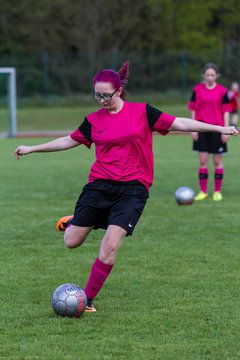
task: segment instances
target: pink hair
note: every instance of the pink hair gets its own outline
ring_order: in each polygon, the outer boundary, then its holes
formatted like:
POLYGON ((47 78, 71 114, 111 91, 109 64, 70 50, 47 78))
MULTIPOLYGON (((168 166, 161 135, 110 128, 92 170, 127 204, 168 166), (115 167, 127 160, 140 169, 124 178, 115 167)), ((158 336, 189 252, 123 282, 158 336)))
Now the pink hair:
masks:
POLYGON ((120 96, 123 100, 125 100, 126 94, 124 88, 127 83, 128 82, 129 70, 129 61, 126 61, 122 66, 118 72, 115 71, 111 69, 105 69, 101 70, 94 76, 93 81, 93 85, 94 85, 98 82, 110 82, 113 86, 115 89, 119 89, 122 86, 123 90, 120 96))

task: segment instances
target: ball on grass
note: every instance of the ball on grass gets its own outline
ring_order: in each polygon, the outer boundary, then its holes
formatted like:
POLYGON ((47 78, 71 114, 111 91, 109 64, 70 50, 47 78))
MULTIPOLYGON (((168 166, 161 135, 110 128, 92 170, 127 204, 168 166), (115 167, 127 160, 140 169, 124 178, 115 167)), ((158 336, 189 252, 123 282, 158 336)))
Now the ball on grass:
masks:
POLYGON ((194 190, 189 187, 183 186, 177 189, 175 193, 175 199, 177 203, 177 204, 182 205, 189 205, 193 204, 194 200, 195 194, 194 190))
POLYGON ((87 298, 85 293, 83 289, 79 286, 71 283, 67 283, 60 286, 55 290, 52 296, 52 306, 54 311, 58 315, 69 317, 80 317, 86 309, 87 302, 87 298))

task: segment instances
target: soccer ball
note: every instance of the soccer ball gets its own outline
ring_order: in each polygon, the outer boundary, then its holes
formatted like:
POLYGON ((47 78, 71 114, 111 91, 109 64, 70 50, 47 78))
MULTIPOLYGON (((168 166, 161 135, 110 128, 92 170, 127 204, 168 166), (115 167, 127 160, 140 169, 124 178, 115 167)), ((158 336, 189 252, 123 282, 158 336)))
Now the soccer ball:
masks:
POLYGON ((175 198, 176 202, 180 205, 190 205, 194 202, 195 192, 191 188, 184 186, 179 188, 178 188, 175 193, 175 198))
POLYGON ((73 317, 80 317, 86 308, 87 302, 87 298, 85 293, 83 289, 79 286, 71 283, 67 283, 60 286, 55 290, 52 296, 52 306, 55 313, 62 316, 73 317))

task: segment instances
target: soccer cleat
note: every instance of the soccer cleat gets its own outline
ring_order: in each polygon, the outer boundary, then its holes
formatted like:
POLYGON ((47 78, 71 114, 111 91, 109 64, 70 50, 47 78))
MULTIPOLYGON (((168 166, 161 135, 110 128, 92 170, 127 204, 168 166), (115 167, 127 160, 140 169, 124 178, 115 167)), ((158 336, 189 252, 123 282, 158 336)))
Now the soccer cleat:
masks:
POLYGON ((59 219, 56 225, 56 229, 59 231, 65 231, 69 223, 69 221, 73 218, 72 214, 71 216, 65 216, 59 219))
POLYGON ((201 191, 195 196, 194 200, 196 201, 200 201, 203 200, 207 198, 208 194, 201 191))
POLYGON ((87 305, 85 311, 85 312, 92 313, 97 312, 96 308, 93 308, 95 307, 91 304, 92 305, 87 305))
POLYGON ((213 194, 213 200, 216 201, 221 201, 223 197, 222 196, 221 192, 215 191, 213 194))

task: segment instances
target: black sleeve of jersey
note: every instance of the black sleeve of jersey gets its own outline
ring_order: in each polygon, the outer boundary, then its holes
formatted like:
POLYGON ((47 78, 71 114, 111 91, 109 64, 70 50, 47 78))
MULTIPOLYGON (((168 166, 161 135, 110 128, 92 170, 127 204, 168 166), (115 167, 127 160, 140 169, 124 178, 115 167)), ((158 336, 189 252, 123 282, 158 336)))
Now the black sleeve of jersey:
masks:
POLYGON ((163 112, 153 107, 148 104, 146 104, 146 112, 148 124, 150 129, 152 129, 159 118, 161 115, 162 113, 163 112))
POLYGON ((195 102, 196 100, 196 93, 194 90, 190 99, 191 102, 195 102))
POLYGON ((222 104, 226 104, 230 103, 230 100, 228 96, 228 93, 226 92, 223 97, 222 100, 222 104))
POLYGON ((89 121, 88 121, 86 117, 85 117, 84 121, 82 123, 79 127, 79 131, 82 133, 85 138, 91 142, 92 142, 91 131, 92 133, 92 126, 89 121))

